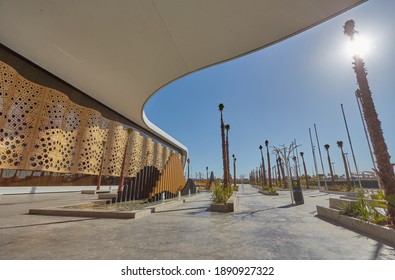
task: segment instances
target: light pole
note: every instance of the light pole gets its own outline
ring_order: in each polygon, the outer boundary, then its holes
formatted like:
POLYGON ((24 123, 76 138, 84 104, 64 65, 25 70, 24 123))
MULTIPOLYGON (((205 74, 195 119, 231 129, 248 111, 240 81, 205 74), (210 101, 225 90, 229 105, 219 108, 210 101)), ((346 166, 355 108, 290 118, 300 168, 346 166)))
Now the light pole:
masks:
MULTIPOLYGON (((352 143, 348 128, 347 122, 344 111, 343 104, 341 104, 341 108, 346 129, 349 143, 350 144, 351 152, 353 159, 355 168, 359 183, 359 187, 362 188, 361 182, 359 176, 359 172, 356 161, 355 156, 353 149, 352 143)), ((351 173, 351 170, 350 171, 351 173)))
POLYGON ((188 168, 187 173, 188 171, 187 176, 188 174, 187 179, 190 179, 190 160, 188 157, 187 162, 187 170, 188 168))
POLYGON ((304 153, 302 152, 300 152, 300 156, 301 156, 304 169, 306 184, 306 188, 309 189, 309 185, 308 178, 307 170, 304 158, 304 153))
POLYGON ((335 177, 336 175, 335 166, 335 162, 331 162, 333 170, 333 173, 335 177))
MULTIPOLYGON (((311 134, 311 130, 309 127, 309 133, 311 145, 313 158, 314 165, 315 171, 317 178, 317 186, 319 190, 320 188, 320 179, 318 170, 316 157, 315 154, 315 145, 314 147, 311 134)), ((313 173, 314 175, 314 172, 313 173)))
POLYGON ((266 176, 265 166, 263 154, 262 150, 263 148, 261 144, 259 147, 261 154, 262 165, 263 177, 263 185, 267 185, 266 176))
POLYGON ((234 154, 232 154, 233 161, 234 173, 234 188, 236 188, 236 160, 237 160, 234 154))
POLYGON ((352 180, 354 187, 355 189, 356 183, 355 185, 355 181, 352 175, 351 168, 350 170, 350 165, 348 157, 348 153, 344 153, 346 160, 349 172, 350 179, 352 180))
POLYGON ((267 150, 267 154, 268 170, 268 174, 269 186, 271 189, 272 185, 271 170, 270 162, 270 158, 268 146, 269 142, 267 139, 265 142, 265 145, 267 150))
POLYGON ((316 137, 318 149, 321 163, 322 170, 324 177, 325 189, 327 189, 327 185, 326 174, 325 174, 323 162, 321 152, 319 141, 318 135, 316 127, 316 124, 314 124, 314 126, 316 137))
MULTIPOLYGON (((364 120, 361 108, 359 96, 359 90, 356 90, 355 94, 358 107, 360 115, 364 130, 366 140, 367 140, 368 147, 372 163, 373 167, 373 170, 377 170, 377 169, 374 157, 371 146, 371 142, 369 139, 369 138, 365 122, 365 120, 364 120)), ((376 172, 375 176, 377 180, 379 188, 380 189, 382 189, 381 182, 380 184, 380 180, 378 177, 376 172)), ((355 185, 355 180, 354 182, 354 187, 355 185)), ((359 180, 359 175, 358 178, 359 180)))
POLYGON ((327 155, 328 163, 330 171, 332 186, 333 188, 335 185, 333 171, 331 163, 331 160, 329 152, 330 145, 329 144, 325 144, 324 147, 327 152, 327 155))
MULTIPOLYGON (((376 156, 378 170, 376 170, 383 187, 388 203, 388 213, 389 221, 392 226, 395 222, 395 177, 393 168, 391 163, 390 158, 381 127, 381 123, 378 117, 370 89, 368 83, 364 60, 357 54, 354 54, 353 59, 354 69, 359 87, 358 96, 361 102, 364 117, 372 144, 375 156, 376 156)), ((357 32, 354 28, 356 23, 352 20, 348 20, 344 26, 344 34, 350 37, 351 41, 354 41, 354 37, 357 32)))

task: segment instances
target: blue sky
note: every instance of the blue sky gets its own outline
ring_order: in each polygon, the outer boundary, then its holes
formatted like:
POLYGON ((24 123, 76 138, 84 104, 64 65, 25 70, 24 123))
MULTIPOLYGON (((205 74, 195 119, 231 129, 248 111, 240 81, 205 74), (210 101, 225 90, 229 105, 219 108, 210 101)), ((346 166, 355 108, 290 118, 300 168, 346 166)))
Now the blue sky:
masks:
MULTIPOLYGON (((206 165, 218 177, 222 177, 222 159, 218 104, 224 103, 224 121, 232 126, 229 132, 230 154, 235 154, 237 158, 237 173, 246 175, 260 164, 260 152, 258 148, 267 139, 272 146, 288 145, 295 139, 300 146, 298 152, 304 151, 309 175, 313 172, 313 160, 308 129, 311 128, 314 136, 314 122, 317 127, 325 171, 329 172, 328 165, 323 145, 330 144, 330 153, 337 174, 345 174, 340 151, 335 141, 343 140, 345 153, 350 151, 340 105, 343 104, 358 165, 359 170, 372 170, 372 165, 354 93, 357 88, 355 74, 352 68, 352 57, 345 49, 349 39, 343 35, 343 26, 346 20, 354 18, 357 30, 370 41, 371 47, 369 52, 363 56, 368 70, 368 80, 392 161, 395 162, 395 132, 394 128, 395 112, 395 43, 394 20, 395 0, 372 0, 311 29, 279 43, 249 55, 193 73, 174 82, 159 91, 148 103, 145 108, 146 114, 151 121, 189 148, 192 174, 201 172, 205 174, 206 165), (167 104, 176 104, 178 110, 169 112, 167 104)), ((351 170, 355 170, 350 157, 351 170)))

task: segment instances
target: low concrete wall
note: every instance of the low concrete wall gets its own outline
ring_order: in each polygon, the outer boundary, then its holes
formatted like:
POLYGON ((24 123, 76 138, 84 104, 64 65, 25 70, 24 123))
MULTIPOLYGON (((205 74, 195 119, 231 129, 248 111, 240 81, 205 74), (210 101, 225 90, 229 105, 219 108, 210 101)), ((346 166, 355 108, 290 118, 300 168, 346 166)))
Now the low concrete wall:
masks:
POLYGON ((329 207, 333 209, 343 210, 346 205, 351 205, 352 206, 358 201, 356 200, 344 198, 329 198, 329 207))
POLYGON ((345 215, 341 215, 339 210, 333 209, 328 208, 316 205, 317 209, 318 216, 322 216, 347 228, 359 231, 376 238, 384 241, 395 247, 395 230, 390 228, 378 225, 364 221, 351 217, 345 215))
MULTIPOLYGON (((157 210, 163 210, 171 208, 175 206, 186 202, 186 198, 179 200, 164 201, 166 202, 158 204, 143 209, 134 211, 118 211, 114 210, 92 209, 82 209, 64 208, 69 206, 46 208, 30 209, 29 214, 39 215, 58 216, 81 217, 109 218, 114 219, 136 219, 147 216, 152 213, 161 212, 157 210)), ((79 204, 79 205, 100 204, 106 204, 107 202, 106 198, 110 198, 111 200, 111 195, 117 195, 115 194, 98 194, 105 197, 104 199, 100 200, 95 200, 88 203, 79 204)), ((197 195, 192 195, 187 197, 192 199, 197 195)), ((71 206, 76 206, 74 205, 68 205, 71 206)))
POLYGON ((345 196, 358 197, 358 193, 356 192, 347 192, 335 191, 323 190, 319 190, 320 192, 325 193, 332 194, 336 194, 345 196))
POLYGON ((258 190, 258 192, 264 194, 264 195, 275 196, 279 195, 279 193, 275 192, 271 192, 264 190, 258 190))
POLYGON ((228 200, 225 204, 211 204, 207 211, 224 213, 233 212, 237 212, 239 203, 238 196, 234 193, 228 200))
MULTIPOLYGON (((44 186, 36 186, 34 187, 0 187, 0 194, 6 195, 21 194, 30 194, 47 193, 76 192, 80 192, 83 190, 95 190, 97 186, 56 186, 52 187, 44 186)), ((110 191, 117 188, 117 186, 101 186, 101 190, 110 191)))

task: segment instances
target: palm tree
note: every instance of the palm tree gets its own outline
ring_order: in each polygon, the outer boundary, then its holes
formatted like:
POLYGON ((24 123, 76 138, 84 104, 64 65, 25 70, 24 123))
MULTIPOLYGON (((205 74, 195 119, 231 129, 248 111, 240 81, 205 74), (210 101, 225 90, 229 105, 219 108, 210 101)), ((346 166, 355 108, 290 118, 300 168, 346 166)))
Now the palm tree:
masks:
POLYGON ((279 158, 276 159, 277 170, 278 178, 277 183, 281 188, 281 175, 279 163, 279 158))
POLYGON ((128 128, 127 131, 127 138, 125 147, 123 157, 121 168, 120 176, 118 186, 118 194, 119 194, 123 191, 124 181, 124 173, 126 158, 127 153, 130 140, 130 137, 133 131, 133 128, 128 128))
POLYGON ((221 130, 222 148, 223 166, 223 183, 224 187, 228 186, 228 180, 227 182, 228 177, 227 172, 227 166, 226 159, 227 159, 226 155, 226 151, 225 132, 225 127, 223 119, 223 115, 222 112, 224 108, 224 106, 221 102, 218 107, 220 112, 220 124, 221 130))
MULTIPOLYGON (((361 102, 364 117, 371 141, 376 159, 378 170, 375 170, 378 175, 384 190, 388 204, 388 215, 390 224, 394 227, 395 221, 395 176, 393 167, 391 163, 390 158, 381 127, 381 123, 377 114, 368 82, 364 60, 358 55, 354 55, 353 58, 354 69, 359 87, 358 96, 361 102)), ((349 36, 352 41, 356 32, 355 30, 355 22, 352 20, 348 20, 344 26, 344 34, 349 36)))
POLYGON ((309 189, 309 185, 308 178, 307 170, 304 158, 304 152, 300 152, 300 156, 301 156, 304 169, 306 184, 306 188, 309 189))
POLYGON ((106 143, 107 143, 106 141, 102 141, 102 148, 103 150, 101 160, 99 173, 98 178, 96 190, 98 190, 96 191, 100 190, 102 175, 103 167, 104 163, 104 159, 106 150, 106 143))
POLYGON ((268 175, 269 183, 269 187, 272 187, 271 169, 270 160, 269 150, 268 147, 269 141, 267 140, 266 139, 265 144, 267 152, 268 169, 268 175))
POLYGON ((228 133, 230 129, 230 125, 228 124, 225 125, 226 134, 225 138, 226 150, 226 161, 227 169, 226 169, 228 177, 227 178, 228 185, 231 185, 230 172, 230 168, 229 151, 229 142, 228 133))
POLYGON ((262 165, 263 181, 263 185, 267 185, 266 174, 264 159, 262 150, 263 148, 261 144, 259 147, 261 155, 262 165))
POLYGON ((335 185, 334 176, 332 167, 331 160, 329 152, 330 145, 329 144, 325 144, 324 147, 326 150, 327 151, 328 163, 330 170, 332 184, 333 188, 335 185))
POLYGON ((351 183, 350 179, 349 172, 345 155, 343 149, 343 142, 341 141, 337 141, 337 146, 340 148, 342 156, 343 162, 344 165, 346 178, 347 182, 348 190, 351 190, 351 183))

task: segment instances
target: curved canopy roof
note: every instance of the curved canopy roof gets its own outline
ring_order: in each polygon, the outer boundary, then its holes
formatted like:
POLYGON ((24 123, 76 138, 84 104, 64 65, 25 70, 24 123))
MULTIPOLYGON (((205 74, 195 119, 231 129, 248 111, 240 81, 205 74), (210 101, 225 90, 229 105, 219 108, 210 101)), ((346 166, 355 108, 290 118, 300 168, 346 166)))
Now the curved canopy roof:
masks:
POLYGON ((67 1, 55 0, 0 0, 0 43, 1 43, 96 99, 142 127, 169 141, 186 152, 186 148, 146 120, 143 109, 145 103, 157 90, 176 79, 199 69, 228 60, 265 47, 309 28, 363 2, 358 0, 231 0, 119 0, 112 1, 102 0, 71 0, 67 1))

